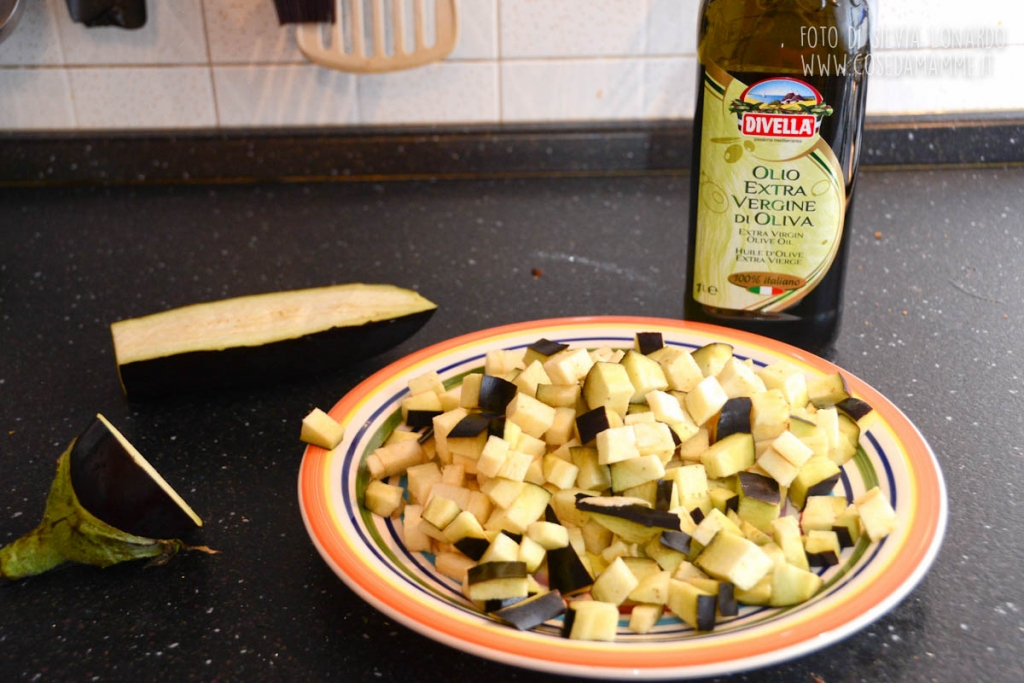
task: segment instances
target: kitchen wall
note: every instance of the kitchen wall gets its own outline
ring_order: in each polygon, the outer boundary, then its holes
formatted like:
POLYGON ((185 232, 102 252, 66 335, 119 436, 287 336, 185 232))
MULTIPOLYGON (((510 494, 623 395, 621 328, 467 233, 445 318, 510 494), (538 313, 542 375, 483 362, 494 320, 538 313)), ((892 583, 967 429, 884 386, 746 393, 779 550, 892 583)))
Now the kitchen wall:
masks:
MULTIPOLYGON (((696 0, 460 0, 461 36, 455 52, 444 62, 409 71, 380 75, 352 75, 309 64, 297 48, 292 27, 278 27, 273 0, 148 0, 149 20, 143 29, 87 28, 70 20, 65 0, 30 0, 18 29, 0 47, 0 130, 194 129, 415 124, 434 124, 690 118, 694 108, 696 0)), ((1024 110, 1024 89, 1016 86, 1024 60, 1024 4, 1016 0, 876 0, 876 53, 869 92, 869 112, 876 114, 1024 110)))

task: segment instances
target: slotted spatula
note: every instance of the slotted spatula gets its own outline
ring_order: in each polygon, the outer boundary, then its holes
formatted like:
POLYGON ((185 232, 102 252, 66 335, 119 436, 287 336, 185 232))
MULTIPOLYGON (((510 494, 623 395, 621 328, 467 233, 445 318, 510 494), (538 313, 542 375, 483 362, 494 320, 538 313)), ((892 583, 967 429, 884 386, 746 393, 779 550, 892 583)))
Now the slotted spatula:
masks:
POLYGON ((389 0, 390 12, 386 11, 385 0, 336 0, 335 24, 298 24, 296 28, 298 47, 311 62, 337 70, 364 73, 378 73, 408 69, 443 59, 453 50, 457 41, 459 26, 457 0, 389 0), (434 4, 434 41, 428 45, 426 1, 434 4), (411 18, 413 45, 408 45, 407 26, 411 18), (364 12, 367 4, 370 8, 369 16, 364 12), (411 15, 407 10, 411 4, 411 15))

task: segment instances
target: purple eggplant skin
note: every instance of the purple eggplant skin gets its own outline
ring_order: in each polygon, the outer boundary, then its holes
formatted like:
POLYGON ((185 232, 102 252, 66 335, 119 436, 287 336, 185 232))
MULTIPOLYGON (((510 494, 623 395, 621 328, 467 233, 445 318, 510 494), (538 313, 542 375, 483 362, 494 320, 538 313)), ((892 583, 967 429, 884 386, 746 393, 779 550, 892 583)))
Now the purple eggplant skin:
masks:
POLYGON ((447 435, 448 438, 470 438, 478 436, 488 430, 490 425, 491 417, 483 414, 473 413, 462 418, 447 435))
POLYGON ((479 408, 486 413, 497 415, 505 414, 508 404, 515 396, 518 389, 515 384, 499 377, 485 374, 482 379, 479 391, 478 404, 479 408))
POLYGON ((813 568, 821 568, 834 566, 839 563, 839 559, 835 552, 830 550, 819 553, 807 552, 807 558, 809 566, 813 568))
POLYGON ((570 348, 568 344, 552 341, 545 338, 542 338, 527 347, 528 349, 533 351, 542 356, 549 357, 565 349, 570 348))
POLYGON ((480 563, 470 568, 467 573, 467 583, 472 585, 486 581, 498 579, 511 579, 526 578, 528 574, 525 562, 515 561, 497 561, 480 563))
MULTIPOLYGON (((572 595, 589 589, 593 583, 593 578, 579 557, 572 545, 561 548, 551 549, 546 553, 546 560, 548 571, 548 581, 550 589, 559 591, 562 595, 572 595)), ((544 520, 551 523, 561 524, 552 506, 545 508, 544 520)))
POLYGON ((735 590, 735 585, 730 582, 720 582, 719 586, 717 602, 718 613, 724 617, 738 616, 739 611, 739 606, 734 594, 735 590))
POLYGON ((715 441, 721 440, 734 433, 751 433, 750 413, 752 406, 752 400, 748 397, 735 397, 727 400, 721 411, 715 432, 715 441))
POLYGON ((635 503, 620 505, 603 505, 589 501, 590 496, 579 494, 576 501, 576 508, 582 511, 608 515, 630 521, 649 528, 658 528, 676 530, 680 529, 680 519, 676 513, 654 509, 635 503))
POLYGON ((419 430, 433 426, 433 418, 442 414, 442 411, 426 410, 408 410, 406 420, 407 426, 414 430, 419 430))
POLYGON ((834 405, 837 409, 847 414, 857 422, 873 410, 872 406, 863 400, 853 397, 849 397, 834 405))
POLYGON ((505 416, 495 416, 490 419, 488 427, 488 436, 492 436, 503 437, 505 432, 506 420, 505 416))
POLYGON ((356 327, 338 327, 296 338, 259 346, 242 346, 213 351, 194 351, 124 364, 119 367, 123 387, 129 399, 150 399, 175 394, 234 388, 248 389, 320 374, 372 357, 405 341, 426 324, 433 313, 433 309, 390 320, 373 322, 356 327), (325 358, 335 360, 325 366, 325 358))
POLYGON ((592 443, 596 438, 597 434, 611 427, 612 423, 609 414, 609 409, 605 406, 600 406, 584 413, 576 418, 576 427, 582 445, 586 446, 592 443))
POLYGON ((689 534, 682 531, 664 531, 659 538, 661 545, 684 554, 689 554, 691 547, 691 543, 692 539, 689 534))
POLYGON ((588 590, 593 584, 594 579, 580 559, 572 545, 547 551, 546 559, 548 572, 548 582, 550 589, 559 591, 563 595, 573 595, 588 590))
POLYGON ((853 540, 848 527, 841 525, 834 525, 831 530, 836 533, 841 548, 846 548, 853 547, 855 544, 853 540))
POLYGON ((696 630, 705 632, 714 630, 717 613, 717 596, 713 595, 699 595, 697 598, 697 621, 696 630))
POLYGON ((565 601, 559 591, 555 589, 547 592, 519 600, 512 604, 492 612, 492 614, 522 631, 526 631, 557 617, 565 613, 567 608, 565 601))
POLYGON ((746 472, 740 472, 738 475, 741 488, 744 496, 753 498, 772 505, 780 503, 781 499, 781 494, 779 484, 774 479, 756 473, 746 472))
POLYGON ((671 505, 671 499, 673 487, 673 481, 661 479, 657 483, 655 509, 662 511, 668 511, 671 505))
POLYGON ((490 544, 486 539, 482 539, 469 537, 465 537, 457 541, 453 544, 456 549, 474 561, 479 561, 490 544))
POLYGON ((107 524, 132 535, 148 538, 178 538, 197 528, 197 524, 133 458, 106 424, 97 417, 79 436, 69 454, 71 484, 80 503, 88 512, 107 524))
POLYGON ((829 494, 833 491, 841 476, 841 473, 837 473, 807 488, 806 497, 809 497, 829 494))
POLYGON ((656 351, 664 347, 663 336, 661 332, 639 332, 635 334, 636 347, 642 355, 647 355, 656 351))
POLYGON ((527 599, 529 597, 496 598, 485 601, 483 605, 483 610, 489 613, 497 611, 527 599))
POLYGON ((561 635, 564 638, 569 638, 570 636, 575 619, 576 613, 575 609, 567 609, 564 614, 561 635))

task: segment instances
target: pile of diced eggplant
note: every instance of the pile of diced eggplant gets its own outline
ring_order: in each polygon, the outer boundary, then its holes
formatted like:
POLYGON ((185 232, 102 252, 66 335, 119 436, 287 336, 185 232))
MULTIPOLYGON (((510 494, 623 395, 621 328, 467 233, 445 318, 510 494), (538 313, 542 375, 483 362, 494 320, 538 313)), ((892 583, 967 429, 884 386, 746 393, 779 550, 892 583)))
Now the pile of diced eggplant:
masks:
POLYGON ((402 403, 403 425, 365 460, 370 479, 363 502, 375 515, 403 517, 404 543, 409 551, 433 554, 437 572, 460 582, 465 597, 496 618, 525 631, 563 615, 562 634, 573 639, 613 641, 627 615, 629 630, 647 634, 669 611, 698 632, 712 631, 719 620, 737 616, 742 605, 789 606, 811 599, 822 587, 822 569, 840 562, 843 552, 866 535, 871 543, 888 535, 898 523, 892 507, 876 486, 850 503, 836 489, 842 465, 856 455, 861 431, 874 415, 869 405, 850 395, 841 375, 808 376, 785 359, 763 367, 735 356, 731 344, 717 342, 692 350, 664 343, 660 332, 639 332, 631 349, 576 348, 542 339, 525 349, 488 351, 484 367, 448 388, 434 371, 414 378, 402 403))

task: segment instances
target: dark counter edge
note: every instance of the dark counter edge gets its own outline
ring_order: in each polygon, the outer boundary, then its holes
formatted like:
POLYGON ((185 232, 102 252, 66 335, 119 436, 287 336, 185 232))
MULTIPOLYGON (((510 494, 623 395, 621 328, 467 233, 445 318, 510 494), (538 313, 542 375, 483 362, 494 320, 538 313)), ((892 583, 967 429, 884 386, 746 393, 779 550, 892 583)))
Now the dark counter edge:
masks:
MULTIPOLYGON (((457 126, 447 127, 257 129, 168 131, 0 132, 0 186, 230 182, 287 182, 563 175, 596 175, 686 171, 690 167, 692 120, 642 122, 606 122, 545 125, 457 126)), ((1024 111, 986 115, 869 117, 865 125, 862 164, 871 167, 959 166, 1024 163, 1024 111)))

